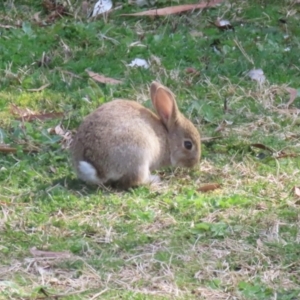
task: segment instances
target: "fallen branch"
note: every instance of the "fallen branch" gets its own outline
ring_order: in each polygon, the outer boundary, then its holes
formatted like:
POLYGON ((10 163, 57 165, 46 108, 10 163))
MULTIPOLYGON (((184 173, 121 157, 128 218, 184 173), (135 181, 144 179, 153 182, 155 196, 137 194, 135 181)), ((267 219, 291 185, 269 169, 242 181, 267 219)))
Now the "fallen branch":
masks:
POLYGON ((196 4, 191 4, 174 6, 151 10, 135 13, 125 14, 121 14, 121 16, 163 16, 180 13, 183 12, 195 9, 202 9, 216 6, 216 5, 221 3, 224 0, 210 0, 212 1, 208 1, 196 4))

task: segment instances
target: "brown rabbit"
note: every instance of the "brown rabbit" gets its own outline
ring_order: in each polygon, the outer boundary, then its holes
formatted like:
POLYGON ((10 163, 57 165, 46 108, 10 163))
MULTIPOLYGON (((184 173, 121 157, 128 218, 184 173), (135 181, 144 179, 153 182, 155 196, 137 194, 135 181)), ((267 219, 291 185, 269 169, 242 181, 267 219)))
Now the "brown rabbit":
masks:
POLYGON ((200 142, 200 136, 194 125, 182 115, 177 106, 174 96, 170 90, 157 82, 153 82, 150 87, 151 101, 158 115, 134 101, 124 100, 115 100, 104 104, 87 116, 79 127, 71 146, 71 152, 73 161, 78 177, 88 183, 102 185, 113 184, 125 189, 159 180, 158 176, 153 176, 150 172, 165 166, 193 167, 198 163, 201 155, 200 142))

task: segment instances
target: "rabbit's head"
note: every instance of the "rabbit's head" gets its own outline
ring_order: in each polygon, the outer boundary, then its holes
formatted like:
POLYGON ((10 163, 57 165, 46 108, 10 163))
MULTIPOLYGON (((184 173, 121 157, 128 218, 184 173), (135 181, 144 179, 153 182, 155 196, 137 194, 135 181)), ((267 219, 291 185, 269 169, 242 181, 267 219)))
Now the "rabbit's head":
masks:
POLYGON ((184 117, 182 113, 179 110, 173 93, 167 88, 157 82, 153 82, 150 88, 151 100, 156 111, 168 133, 168 140, 170 155, 170 161, 172 166, 185 167, 192 167, 199 163, 201 153, 200 134, 191 121, 184 117))

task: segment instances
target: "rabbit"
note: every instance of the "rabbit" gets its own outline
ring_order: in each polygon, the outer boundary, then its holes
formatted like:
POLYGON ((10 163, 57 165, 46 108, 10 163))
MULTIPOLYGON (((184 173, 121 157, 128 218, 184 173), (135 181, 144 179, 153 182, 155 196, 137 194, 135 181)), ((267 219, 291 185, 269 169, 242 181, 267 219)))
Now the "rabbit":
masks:
POLYGON ((191 121, 184 117, 178 108, 174 95, 169 89, 157 82, 151 82, 150 93, 152 104, 156 110, 156 114, 135 101, 118 99, 104 104, 88 115, 80 125, 71 145, 71 155, 78 178, 89 184, 94 184, 102 186, 111 185, 124 189, 160 181, 160 177, 151 175, 151 171, 167 166, 184 167, 192 168, 199 163, 201 152, 200 134, 191 121))

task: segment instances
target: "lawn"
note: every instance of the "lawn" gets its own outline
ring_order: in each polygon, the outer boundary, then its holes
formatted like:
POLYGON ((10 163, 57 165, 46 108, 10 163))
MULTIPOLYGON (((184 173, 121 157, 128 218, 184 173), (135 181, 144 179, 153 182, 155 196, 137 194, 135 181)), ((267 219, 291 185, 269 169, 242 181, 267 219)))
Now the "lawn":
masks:
POLYGON ((158 0, 149 6, 139 7, 132 1, 114 1, 114 10, 108 14, 87 18, 87 11, 93 8, 92 3, 76 0, 5 0, 0 3, 0 183, 0 299, 182 299, 295 300, 300 298, 300 117, 300 55, 300 5, 299 1, 225 0, 216 6, 163 16, 123 16, 127 14, 188 3, 193 1, 158 0), (164 169, 157 172, 163 182, 159 185, 143 186, 125 191, 88 186, 77 179, 71 165, 68 147, 77 128, 85 116, 100 105, 115 98, 133 99, 151 108, 149 86, 154 79, 173 90, 182 113, 191 119, 202 135, 202 156, 200 165, 193 169, 164 169), (118 84, 97 82, 87 70, 122 82, 118 84), (129 66, 135 58, 147 60, 148 68, 129 66), (250 78, 249 71, 259 69, 255 79, 250 78))

